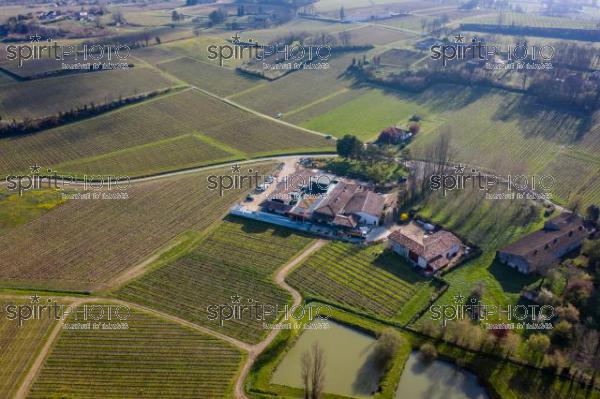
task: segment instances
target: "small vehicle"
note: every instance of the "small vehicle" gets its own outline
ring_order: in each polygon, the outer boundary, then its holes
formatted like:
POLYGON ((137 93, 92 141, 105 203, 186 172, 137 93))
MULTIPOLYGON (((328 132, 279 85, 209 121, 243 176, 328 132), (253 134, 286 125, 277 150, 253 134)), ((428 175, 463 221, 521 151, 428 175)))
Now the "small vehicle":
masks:
POLYGON ((249 193, 246 197, 246 201, 249 202, 250 202, 254 201, 254 197, 250 194, 249 193))

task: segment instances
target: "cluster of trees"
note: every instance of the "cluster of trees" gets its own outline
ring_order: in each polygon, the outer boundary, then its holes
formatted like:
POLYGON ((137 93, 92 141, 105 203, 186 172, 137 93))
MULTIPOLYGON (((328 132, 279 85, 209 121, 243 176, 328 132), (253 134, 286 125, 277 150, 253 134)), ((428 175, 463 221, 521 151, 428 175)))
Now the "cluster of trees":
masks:
POLYGON ((397 181, 403 178, 407 175, 406 169, 396 162, 397 149, 391 146, 366 145, 356 137, 351 135, 346 135, 336 142, 337 153, 342 159, 329 160, 324 167, 333 173, 346 176, 365 179, 373 182, 379 185, 397 181))
POLYGON ((217 25, 221 24, 225 22, 228 16, 228 14, 226 10, 219 8, 219 9, 212 11, 208 16, 209 20, 212 25, 217 25))
MULTIPOLYGON (((401 70, 395 73, 379 74, 379 57, 351 62, 348 69, 360 79, 387 86, 419 92, 437 83, 474 84, 497 87, 512 90, 517 90, 536 96, 538 101, 553 105, 567 106, 592 112, 600 108, 600 79, 592 75, 593 54, 584 46, 573 44, 554 44, 555 54, 549 62, 554 66, 550 69, 530 70, 524 69, 509 72, 518 74, 518 79, 504 79, 505 75, 496 73, 493 69, 485 68, 484 62, 476 59, 468 63, 464 60, 452 62, 444 66, 439 62, 430 62, 418 70, 401 70)), ((534 61, 530 56, 522 62, 534 64, 542 62, 538 56, 534 61)), ((519 43, 529 46, 526 41, 518 41, 515 46, 519 43)), ((507 58, 506 54, 502 57, 507 58)))
POLYGON ((5 137, 18 136, 56 127, 68 123, 95 116, 129 104, 136 103, 169 91, 169 89, 164 90, 154 91, 149 93, 126 98, 122 98, 103 104, 99 105, 92 103, 63 112, 62 111, 55 115, 35 120, 27 117, 20 121, 14 119, 10 122, 4 121, 0 115, 0 137, 5 137))

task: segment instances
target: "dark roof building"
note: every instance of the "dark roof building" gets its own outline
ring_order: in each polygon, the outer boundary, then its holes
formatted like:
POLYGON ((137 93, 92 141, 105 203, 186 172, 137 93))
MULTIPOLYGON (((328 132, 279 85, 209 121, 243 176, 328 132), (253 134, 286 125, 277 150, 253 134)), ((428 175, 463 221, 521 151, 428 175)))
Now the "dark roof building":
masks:
POLYGON ((544 223, 544 228, 527 235, 515 242, 499 250, 497 256, 501 262, 524 273, 531 273, 539 270, 544 267, 558 263, 563 256, 581 246, 583 241, 590 233, 585 227, 582 218, 572 213, 564 213, 544 223))

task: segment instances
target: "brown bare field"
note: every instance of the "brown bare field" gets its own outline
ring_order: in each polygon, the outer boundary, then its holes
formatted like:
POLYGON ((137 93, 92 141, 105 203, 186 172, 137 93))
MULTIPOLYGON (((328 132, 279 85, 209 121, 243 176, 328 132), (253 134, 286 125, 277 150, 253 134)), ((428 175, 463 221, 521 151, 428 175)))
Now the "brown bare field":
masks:
MULTIPOLYGON (((205 172, 182 175, 135 184, 127 189, 128 199, 72 199, 31 222, 14 228, 10 234, 0 236, 0 286, 86 290, 101 288, 117 275, 141 262, 153 253, 187 231, 201 231, 223 215, 232 203, 242 195, 243 190, 230 190, 221 197, 217 191, 207 189, 207 178, 209 174, 221 175, 231 173, 229 169, 220 168, 205 172)), ((271 163, 252 166, 262 173, 272 168, 271 163)))

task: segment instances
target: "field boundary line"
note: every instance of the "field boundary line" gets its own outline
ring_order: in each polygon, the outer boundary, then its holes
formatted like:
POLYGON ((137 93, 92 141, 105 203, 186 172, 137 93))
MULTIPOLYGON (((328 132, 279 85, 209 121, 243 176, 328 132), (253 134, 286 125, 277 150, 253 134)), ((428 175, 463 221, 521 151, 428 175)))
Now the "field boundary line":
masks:
MULTIPOLYGON (((222 340, 231 344, 238 348, 250 353, 253 349, 252 345, 213 330, 170 314, 139 304, 118 299, 106 298, 106 300, 126 306, 139 309, 159 317, 187 327, 222 340)), ((99 297, 94 299, 100 299, 99 297)))
POLYGON ((149 268, 149 266, 157 261, 166 253, 175 247, 183 243, 186 237, 180 236, 182 237, 177 237, 160 248, 147 258, 131 268, 122 272, 106 283, 99 287, 99 291, 108 290, 114 290, 119 288, 129 282, 146 273, 149 268))
POLYGON ((251 109, 244 106, 240 104, 222 97, 193 85, 189 86, 195 90, 219 100, 225 103, 235 107, 239 109, 250 113, 262 118, 293 128, 309 133, 323 137, 327 136, 326 134, 309 129, 299 126, 290 123, 267 115, 251 109))
POLYGON ((339 90, 329 94, 314 101, 288 112, 284 114, 284 118, 302 111, 311 107, 315 105, 319 104, 337 96, 345 93, 350 91, 351 89, 347 88, 343 88, 339 90))
MULTIPOLYGON (((51 351, 58 339, 66 321, 66 318, 61 319, 63 320, 58 321, 47 338, 42 348, 38 353, 34 361, 23 379, 19 388, 14 397, 16 399, 25 399, 29 393, 33 384, 45 362, 51 351)), ((79 306, 82 304, 92 299, 89 298, 79 298, 69 304, 74 308, 79 306)))
MULTIPOLYGON (((273 280, 279 287, 291 294, 293 301, 293 307, 300 305, 302 301, 302 296, 298 291, 285 282, 286 275, 308 257, 321 248, 330 241, 323 239, 318 239, 305 248, 287 263, 276 271, 273 280)), ((254 363, 260 354, 267 348, 280 332, 278 329, 273 329, 264 340, 252 346, 245 364, 239 374, 235 386, 235 397, 238 399, 248 399, 244 390, 245 381, 254 363)))

